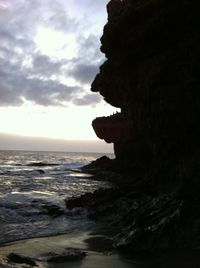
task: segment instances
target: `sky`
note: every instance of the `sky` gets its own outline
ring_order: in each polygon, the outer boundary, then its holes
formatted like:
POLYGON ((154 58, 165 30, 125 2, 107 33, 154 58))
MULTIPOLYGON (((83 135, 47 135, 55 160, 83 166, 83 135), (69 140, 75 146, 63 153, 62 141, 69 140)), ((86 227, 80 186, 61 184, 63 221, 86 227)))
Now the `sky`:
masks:
MULTIPOLYGON (((0 149, 10 148, 15 136, 17 145, 20 149, 34 149, 39 138, 47 138, 50 142, 66 141, 66 151, 70 141, 79 141, 80 151, 85 150, 85 145, 81 148, 81 141, 92 143, 95 152, 95 141, 97 150, 112 151, 112 145, 105 146, 104 142, 99 142, 91 126, 91 122, 95 117, 112 114, 116 109, 107 104, 99 94, 90 92, 90 86, 101 65, 105 60, 104 56, 100 51, 100 38, 107 19, 106 8, 107 0, 5 0, 0 0, 0 139, 0 149), (29 145, 24 141, 28 137, 29 145), (31 136, 33 143, 29 142, 31 136)), ((91 150, 90 145, 87 150, 91 150)))

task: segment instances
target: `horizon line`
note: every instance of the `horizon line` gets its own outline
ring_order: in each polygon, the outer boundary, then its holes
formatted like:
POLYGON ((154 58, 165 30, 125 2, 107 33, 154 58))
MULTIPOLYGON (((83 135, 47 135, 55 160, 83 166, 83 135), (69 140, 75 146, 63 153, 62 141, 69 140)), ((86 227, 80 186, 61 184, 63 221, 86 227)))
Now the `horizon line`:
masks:
POLYGON ((54 150, 56 151, 52 150, 34 150, 30 149, 32 150, 24 149, 1 149, 0 147, 0 152, 9 151, 13 151, 13 152, 17 151, 26 152, 45 152, 60 153, 74 153, 89 154, 109 154, 114 155, 114 153, 112 152, 99 152, 87 151, 89 152, 83 151, 58 151, 54 150))

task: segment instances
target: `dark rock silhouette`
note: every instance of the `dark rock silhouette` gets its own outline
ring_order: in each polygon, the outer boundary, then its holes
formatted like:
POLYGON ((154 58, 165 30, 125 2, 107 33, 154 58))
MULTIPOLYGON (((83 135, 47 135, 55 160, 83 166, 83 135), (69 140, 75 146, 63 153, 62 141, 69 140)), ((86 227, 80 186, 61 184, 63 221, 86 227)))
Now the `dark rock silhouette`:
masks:
POLYGON ((113 141, 116 158, 111 166, 111 171, 115 170, 121 174, 112 176, 111 182, 117 177, 117 188, 105 191, 101 190, 73 200, 67 204, 68 208, 81 205, 87 207, 90 211, 89 215, 94 219, 103 221, 108 226, 115 226, 118 230, 118 234, 113 237, 115 247, 136 252, 179 248, 199 248, 200 200, 199 196, 200 186, 200 144, 199 140, 200 132, 200 93, 199 89, 200 81, 200 38, 198 26, 200 18, 198 13, 199 3, 195 0, 176 0, 172 2, 164 0, 112 0, 107 4, 108 22, 104 28, 101 50, 107 58, 92 84, 92 91, 100 93, 109 104, 121 108, 121 113, 108 117, 95 118, 92 124, 97 136, 109 143, 113 141))
POLYGON ((130 140, 131 140, 131 134, 132 122, 125 117, 120 113, 113 115, 109 117, 100 117, 93 120, 92 125, 95 131, 97 136, 101 139, 103 139, 108 143, 116 143, 114 144, 126 142, 130 140))
POLYGON ((21 264, 26 264, 33 267, 34 266, 38 266, 35 261, 30 258, 31 257, 24 256, 14 253, 10 253, 8 256, 8 260, 11 262, 21 264))
POLYGON ((200 57, 198 24, 199 20, 198 8, 199 4, 196 0, 184 1, 176 0, 171 3, 165 0, 138 0, 134 1, 128 0, 111 0, 107 7, 108 13, 108 22, 104 28, 104 33, 101 39, 102 45, 101 49, 107 59, 100 69, 92 85, 92 91, 98 92, 113 106, 121 108, 121 123, 120 115, 104 118, 98 118, 93 121, 93 127, 98 137, 114 143, 116 158, 126 162, 126 168, 129 163, 132 168, 142 166, 147 169, 163 182, 164 178, 160 179, 160 174, 165 174, 166 180, 173 175, 173 180, 179 176, 192 177, 187 173, 194 173, 189 166, 184 164, 199 150, 200 118, 199 67, 200 57))
POLYGON ((47 259, 46 261, 50 263, 61 263, 65 262, 80 261, 84 258, 86 257, 86 253, 83 251, 77 250, 79 249, 67 248, 62 254, 52 253, 47 254, 46 259, 47 259))
POLYGON ((87 165, 86 165, 81 168, 83 170, 81 171, 92 173, 94 172, 95 174, 98 170, 102 170, 102 169, 106 170, 106 169, 110 170, 112 167, 112 160, 106 156, 103 156, 101 157, 96 160, 92 162, 87 165))
POLYGON ((63 209, 60 207, 58 205, 47 202, 46 202, 39 200, 33 200, 32 202, 32 206, 37 209, 39 214, 46 214, 52 217, 58 217, 64 214, 65 213, 63 209))

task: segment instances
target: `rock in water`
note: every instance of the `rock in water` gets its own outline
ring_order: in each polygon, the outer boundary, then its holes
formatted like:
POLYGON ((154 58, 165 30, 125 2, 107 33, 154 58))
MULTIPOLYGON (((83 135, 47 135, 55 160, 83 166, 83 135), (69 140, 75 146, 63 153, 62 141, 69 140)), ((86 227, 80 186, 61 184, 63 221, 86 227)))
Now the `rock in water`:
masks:
POLYGON ((16 263, 23 264, 27 264, 31 266, 38 266, 30 257, 24 256, 14 253, 10 253, 7 258, 8 258, 9 261, 16 263))
POLYGON ((86 257, 86 253, 82 251, 75 249, 69 248, 71 249, 66 249, 66 251, 61 254, 53 253, 48 254, 47 257, 47 262, 54 263, 59 263, 75 261, 79 261, 86 257))

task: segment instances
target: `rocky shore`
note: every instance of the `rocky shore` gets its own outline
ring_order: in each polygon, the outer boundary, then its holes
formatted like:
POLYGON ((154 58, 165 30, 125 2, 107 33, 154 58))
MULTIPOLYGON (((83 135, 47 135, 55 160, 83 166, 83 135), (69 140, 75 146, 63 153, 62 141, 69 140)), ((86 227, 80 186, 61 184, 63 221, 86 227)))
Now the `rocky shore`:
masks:
MULTIPOLYGON (((105 226, 112 226, 118 230, 112 238, 114 247, 123 250, 133 252, 151 252, 161 250, 188 249, 200 249, 200 199, 199 195, 200 187, 200 146, 199 137, 200 129, 199 124, 200 120, 199 65, 200 60, 199 31, 197 27, 199 20, 198 9, 199 5, 196 0, 186 1, 176 0, 172 3, 165 0, 112 0, 107 4, 108 21, 104 28, 101 50, 107 58, 92 84, 92 91, 100 93, 108 103, 121 109, 121 113, 117 117, 95 118, 92 125, 98 137, 114 144, 116 160, 101 159, 96 162, 97 172, 96 177, 106 179, 115 183, 115 189, 101 190, 67 202, 67 207, 84 206, 88 208, 90 217, 98 221, 105 222, 105 226)), ((94 174, 95 163, 89 167, 94 174)))
MULTIPOLYGON (((66 208, 71 209, 78 207, 86 208, 88 211, 88 217, 98 223, 100 228, 97 232, 108 235, 111 241, 112 249, 116 249, 122 252, 133 256, 139 253, 152 254, 170 250, 199 249, 200 245, 199 235, 200 201, 199 196, 188 196, 182 195, 175 187, 172 192, 164 191, 159 191, 155 188, 145 180, 144 181, 138 180, 133 181, 132 175, 128 174, 116 173, 112 171, 109 173, 108 168, 99 170, 99 160, 97 160, 97 174, 93 177, 96 179, 107 179, 113 183, 113 187, 108 189, 103 189, 97 190, 93 193, 88 193, 80 197, 71 199, 66 201, 66 208)), ((88 173, 91 166, 93 174, 95 163, 90 164, 92 165, 87 167, 88 173)))
MULTIPOLYGON (((195 0, 176 0, 172 2, 165 0, 112 0, 107 4, 108 21, 104 28, 101 51, 105 54, 106 60, 92 84, 92 91, 100 93, 108 103, 121 109, 121 113, 116 116, 95 118, 92 124, 98 137, 114 145, 116 159, 112 160, 104 157, 81 169, 86 173, 91 173, 96 180, 103 180, 111 182, 112 187, 108 189, 102 189, 66 200, 66 209, 71 210, 78 207, 87 209, 89 218, 96 222, 97 227, 93 232, 91 237, 85 236, 82 240, 78 238, 82 243, 80 249, 76 243, 72 250, 66 242, 67 238, 73 244, 69 237, 65 237, 65 243, 57 238, 60 243, 55 242, 53 238, 45 240, 45 263, 52 262, 49 267, 65 267, 54 263, 70 261, 71 267, 174 267, 199 267, 200 231, 200 138, 200 94, 199 87, 200 83, 199 64, 200 60, 199 15, 199 3, 195 0), (113 252, 131 256, 132 260, 149 258, 154 260, 144 264, 133 262, 125 263, 115 259, 116 255, 110 258, 105 254, 113 252), (66 245, 57 253, 52 253, 53 246, 48 248, 48 244, 54 241, 56 245, 66 245), (71 264, 76 258, 84 263, 71 264), (103 261, 102 266, 98 266, 99 260, 103 261), (85 248, 84 243, 91 246, 85 248), (98 255, 99 251, 105 255, 98 255)), ((40 265, 43 260, 34 257, 42 258, 40 251, 29 259, 29 252, 23 248, 19 253, 14 245, 8 245, 7 249, 3 247, 4 256, 7 256, 6 265, 13 262, 23 263, 23 267, 40 265), (26 255, 22 254, 27 251, 26 255)), ((56 207, 44 209, 57 214, 56 207)), ((26 243, 34 248, 33 241, 26 243)))
POLYGON ((138 261, 138 264, 128 257, 123 257, 111 250, 111 244, 109 239, 104 235, 91 234, 88 232, 77 232, 77 233, 54 236, 50 237, 36 238, 13 242, 0 247, 0 268, 28 268, 32 267, 47 268, 62 268, 66 267, 75 268, 87 268, 112 267, 110 268, 118 267, 123 268, 140 267, 152 267, 151 264, 147 265, 141 266, 143 262, 138 261))
POLYGON ((121 113, 108 117, 101 117, 94 119, 92 125, 98 137, 109 143, 114 143, 114 147, 116 159, 112 160, 104 157, 83 168, 83 172, 92 173, 95 179, 110 181, 114 186, 109 189, 102 189, 66 201, 66 207, 70 210, 78 207, 87 208, 88 216, 99 224, 98 234, 107 235, 112 249, 134 255, 181 250, 198 250, 200 246, 200 199, 199 195, 200 159, 199 124, 200 120, 199 67, 200 57, 198 24, 199 20, 198 9, 199 5, 195 0, 187 1, 174 0, 172 4, 165 0, 112 0, 107 4, 108 21, 104 28, 101 50, 107 58, 92 84, 92 91, 100 93, 108 103, 121 109, 121 113))

